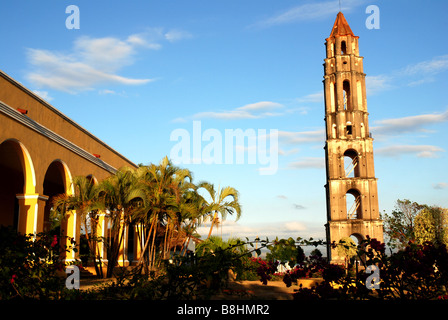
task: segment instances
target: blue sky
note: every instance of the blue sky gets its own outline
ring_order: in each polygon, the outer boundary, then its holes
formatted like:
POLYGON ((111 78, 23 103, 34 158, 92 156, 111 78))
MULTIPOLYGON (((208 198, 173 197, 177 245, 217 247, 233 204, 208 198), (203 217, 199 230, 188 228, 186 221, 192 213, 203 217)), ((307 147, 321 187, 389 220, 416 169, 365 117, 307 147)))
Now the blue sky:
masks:
MULTIPOLYGON (((326 221, 325 201, 323 73, 324 43, 330 32, 339 9, 338 1, 319 0, 171 1, 17 1, 0 2, 0 69, 43 97, 59 110, 136 163, 158 163, 177 144, 169 138, 176 129, 183 129, 193 135, 193 121, 200 121, 202 132, 212 128, 224 136, 225 130, 250 129, 278 130, 278 171, 272 175, 260 175, 260 164, 185 164, 194 174, 195 181, 207 180, 218 186, 233 186, 241 192, 242 218, 237 222, 230 216, 216 233, 224 236, 273 237, 324 237, 324 225, 326 221), (79 7, 79 29, 66 29, 66 19, 71 15, 65 11, 70 4, 79 7)), ((448 175, 447 171, 448 125, 448 46, 446 41, 448 1, 386 1, 342 0, 342 10, 355 35, 359 36, 360 53, 364 58, 364 71, 367 75, 367 98, 370 126, 374 139, 375 166, 381 211, 391 212, 397 199, 410 199, 417 202, 448 207, 448 175), (366 7, 375 4, 380 10, 379 29, 368 29, 366 7)))

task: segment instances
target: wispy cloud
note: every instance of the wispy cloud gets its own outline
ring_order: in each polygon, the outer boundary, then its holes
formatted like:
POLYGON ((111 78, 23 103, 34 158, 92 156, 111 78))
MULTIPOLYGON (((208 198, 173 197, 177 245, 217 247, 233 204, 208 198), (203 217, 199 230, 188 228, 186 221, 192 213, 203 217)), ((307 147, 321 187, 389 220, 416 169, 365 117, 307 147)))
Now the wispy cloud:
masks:
POLYGON ((375 154, 378 155, 388 157, 399 158, 405 155, 412 155, 421 158, 438 158, 440 152, 444 152, 445 150, 439 147, 432 145, 393 145, 389 146, 383 147, 376 149, 375 154))
POLYGON ((33 90, 33 92, 43 99, 49 102, 50 101, 54 99, 49 95, 49 93, 47 91, 33 90))
POLYGON ((310 131, 301 131, 297 132, 287 131, 279 131, 278 136, 282 142, 289 144, 301 144, 308 143, 325 142, 325 132, 323 128, 318 130, 310 131))
POLYGON ((136 55, 139 50, 160 50, 162 41, 174 41, 185 38, 187 34, 179 31, 164 32, 162 28, 152 28, 138 34, 133 34, 124 39, 113 37, 94 38, 83 36, 76 39, 70 51, 53 51, 41 49, 27 48, 27 60, 31 67, 26 77, 36 88, 46 88, 73 93, 85 90, 90 90, 100 85, 108 84, 131 85, 142 85, 154 80, 149 78, 139 79, 123 76, 117 73, 125 67, 134 64, 136 55))
POLYGON ((298 204, 293 204, 293 208, 297 210, 302 210, 306 209, 306 207, 302 205, 298 204))
POLYGON ((366 76, 366 87, 367 95, 372 95, 392 88, 393 79, 394 78, 388 75, 378 75, 376 76, 366 76))
POLYGON ((340 7, 338 1, 330 1, 320 2, 314 1, 296 6, 259 21, 249 26, 251 27, 270 27, 278 25, 321 19, 329 17, 334 15, 341 10, 346 13, 363 4, 366 0, 343 0, 340 7))
POLYGON ((212 111, 200 112, 195 114, 191 116, 181 118, 177 118, 172 121, 177 122, 183 122, 191 119, 195 120, 208 118, 224 120, 256 119, 261 118, 277 116, 283 115, 283 112, 278 111, 284 109, 284 105, 275 102, 267 101, 262 101, 254 103, 245 105, 244 106, 229 110, 217 111, 212 111))
POLYGON ((374 133, 379 135, 392 134, 399 134, 413 132, 427 132, 430 125, 435 124, 441 123, 448 122, 448 109, 441 113, 422 114, 420 115, 410 116, 398 118, 387 119, 375 121, 375 125, 371 128, 374 133))
POLYGON ((323 90, 318 92, 310 94, 307 95, 297 99, 298 102, 309 102, 316 103, 320 102, 320 103, 324 101, 324 94, 323 90))
POLYGON ((171 30, 165 33, 164 35, 165 39, 169 41, 170 42, 174 42, 186 39, 189 39, 193 37, 192 34, 183 30, 179 30, 175 29, 177 30, 171 30))
MULTIPOLYGON (((233 221, 229 218, 223 222, 214 229, 212 235, 217 235, 221 236, 225 239, 232 237, 239 237, 243 239, 247 238, 251 241, 255 240, 257 237, 263 240, 267 238, 271 240, 277 238, 286 238, 291 237, 296 238, 299 236, 303 238, 313 237, 314 238, 322 238, 325 236, 320 222, 312 223, 300 221, 291 221, 271 223, 258 223, 244 224, 233 221)), ((205 238, 210 230, 210 223, 205 223, 197 229, 197 232, 205 238)))
POLYGON ((325 159, 322 157, 306 157, 294 162, 291 162, 288 164, 288 168, 293 169, 321 169, 325 168, 325 159))
POLYGON ((433 188, 437 190, 440 190, 448 188, 448 183, 444 182, 440 182, 440 183, 433 184, 433 188))
POLYGON ((366 76, 366 88, 368 94, 375 94, 392 89, 398 86, 405 87, 407 86, 412 87, 435 81, 437 74, 448 71, 448 55, 432 57, 431 59, 410 64, 400 69, 391 71, 389 74, 385 74, 366 76))
POLYGON ((437 74, 448 70, 448 55, 443 55, 435 57, 430 60, 420 62, 406 66, 401 72, 405 76, 413 75, 417 75, 421 76, 423 74, 427 75, 432 74, 437 74))
POLYGON ((293 148, 289 150, 280 149, 278 150, 278 154, 283 156, 287 156, 298 153, 299 151, 299 149, 297 148, 293 148))

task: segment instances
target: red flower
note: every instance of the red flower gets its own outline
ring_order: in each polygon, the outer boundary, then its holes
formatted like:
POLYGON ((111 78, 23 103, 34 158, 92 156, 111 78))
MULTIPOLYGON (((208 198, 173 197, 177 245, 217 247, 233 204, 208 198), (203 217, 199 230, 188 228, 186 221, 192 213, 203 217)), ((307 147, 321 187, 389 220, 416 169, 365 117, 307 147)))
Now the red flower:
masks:
POLYGON ((10 281, 12 285, 15 281, 15 279, 18 277, 14 274, 13 273, 11 280, 10 281))
POLYGON ((51 244, 51 246, 52 248, 56 246, 58 242, 57 239, 57 235, 54 235, 53 240, 51 244))

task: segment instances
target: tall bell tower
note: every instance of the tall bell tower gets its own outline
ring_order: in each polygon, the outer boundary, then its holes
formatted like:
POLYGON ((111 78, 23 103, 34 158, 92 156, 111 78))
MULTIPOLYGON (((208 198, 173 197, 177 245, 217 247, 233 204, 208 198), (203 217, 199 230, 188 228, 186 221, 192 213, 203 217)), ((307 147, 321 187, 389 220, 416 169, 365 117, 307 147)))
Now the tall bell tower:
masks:
MULTIPOLYGON (((326 234, 328 243, 352 236, 359 240, 365 239, 367 235, 383 242, 383 226, 379 216, 377 181, 374 171, 373 140, 369 132, 368 116, 366 98, 365 74, 363 72, 363 58, 359 54, 358 37, 354 35, 343 14, 339 11, 330 35, 326 40, 326 57, 324 65, 324 81, 326 140, 325 148, 327 184, 326 183, 327 213, 326 234)), ((327 246, 327 253, 330 261, 336 263, 344 261, 344 257, 338 256, 338 251, 327 246)))

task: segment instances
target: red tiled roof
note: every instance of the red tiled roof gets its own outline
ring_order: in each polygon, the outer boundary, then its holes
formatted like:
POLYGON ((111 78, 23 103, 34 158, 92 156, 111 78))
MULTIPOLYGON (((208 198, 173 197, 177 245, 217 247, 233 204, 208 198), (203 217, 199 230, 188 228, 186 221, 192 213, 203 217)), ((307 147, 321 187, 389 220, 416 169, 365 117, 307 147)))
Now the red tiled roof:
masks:
POLYGON ((344 16, 340 11, 337 15, 336 19, 331 32, 330 37, 330 38, 333 37, 349 35, 354 36, 354 35, 344 16))

